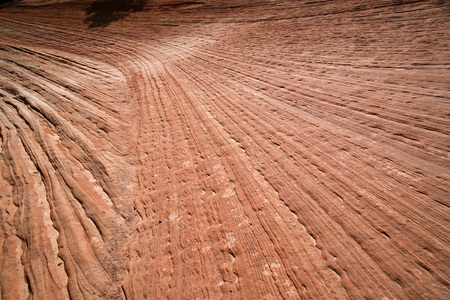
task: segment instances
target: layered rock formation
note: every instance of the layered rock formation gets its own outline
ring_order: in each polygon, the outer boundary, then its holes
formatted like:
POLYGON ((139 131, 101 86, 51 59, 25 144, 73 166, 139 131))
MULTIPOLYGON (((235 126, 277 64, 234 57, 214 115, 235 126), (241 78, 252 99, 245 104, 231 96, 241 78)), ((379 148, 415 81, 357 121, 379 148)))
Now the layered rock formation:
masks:
POLYGON ((0 224, 0 288, 2 299, 420 299, 449 299, 449 175, 450 58, 449 43, 450 13, 448 1, 292 1, 115 1, 23 1, 0 7, 0 224))

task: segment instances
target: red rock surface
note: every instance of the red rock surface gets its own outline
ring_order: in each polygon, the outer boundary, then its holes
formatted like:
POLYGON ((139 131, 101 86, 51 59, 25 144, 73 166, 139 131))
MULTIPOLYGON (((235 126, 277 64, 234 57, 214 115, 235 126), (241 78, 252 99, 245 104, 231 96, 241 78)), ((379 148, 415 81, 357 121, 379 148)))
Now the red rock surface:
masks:
POLYGON ((24 1, 0 7, 0 287, 2 299, 424 299, 450 299, 449 226, 450 7, 448 1, 347 0, 313 1, 169 1, 24 1))

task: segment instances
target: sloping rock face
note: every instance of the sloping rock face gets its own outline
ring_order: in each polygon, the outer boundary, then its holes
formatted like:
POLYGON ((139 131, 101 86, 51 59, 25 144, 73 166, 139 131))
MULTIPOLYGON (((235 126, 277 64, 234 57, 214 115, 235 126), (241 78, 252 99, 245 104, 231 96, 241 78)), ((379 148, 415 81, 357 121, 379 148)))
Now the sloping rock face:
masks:
POLYGON ((98 1, 21 1, 0 8, 0 291, 4 299, 450 299, 449 157, 450 101, 450 10, 448 1, 337 1, 244 1, 98 1))

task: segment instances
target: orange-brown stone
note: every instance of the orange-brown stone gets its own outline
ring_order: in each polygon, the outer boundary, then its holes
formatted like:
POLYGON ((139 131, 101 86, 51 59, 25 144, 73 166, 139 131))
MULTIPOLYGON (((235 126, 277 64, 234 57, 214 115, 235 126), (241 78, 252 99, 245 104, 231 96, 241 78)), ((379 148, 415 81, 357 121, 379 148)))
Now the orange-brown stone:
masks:
POLYGON ((320 1, 222 0, 187 1, 163 0, 104 1, 22 0, 0 5, 0 291, 2 299, 413 299, 448 299, 450 295, 449 159, 450 139, 450 8, 447 1, 343 0, 320 1))

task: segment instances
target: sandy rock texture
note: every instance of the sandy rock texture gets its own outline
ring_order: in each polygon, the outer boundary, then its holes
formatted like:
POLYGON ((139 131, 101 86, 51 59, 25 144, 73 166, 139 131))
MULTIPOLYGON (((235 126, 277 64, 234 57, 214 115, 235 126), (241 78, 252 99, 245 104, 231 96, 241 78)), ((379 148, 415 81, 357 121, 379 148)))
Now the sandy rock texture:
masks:
POLYGON ((2 299, 407 299, 450 299, 450 262, 450 155, 450 5, 449 1, 351 0, 312 1, 308 0, 208 0, 200 1, 156 0, 52 1, 22 0, 0 6, 0 291, 2 299))

